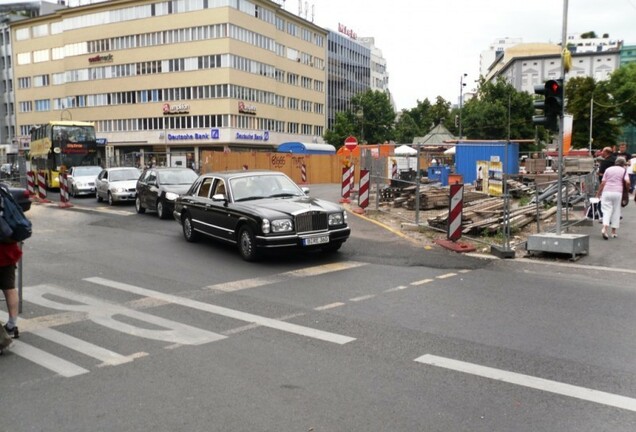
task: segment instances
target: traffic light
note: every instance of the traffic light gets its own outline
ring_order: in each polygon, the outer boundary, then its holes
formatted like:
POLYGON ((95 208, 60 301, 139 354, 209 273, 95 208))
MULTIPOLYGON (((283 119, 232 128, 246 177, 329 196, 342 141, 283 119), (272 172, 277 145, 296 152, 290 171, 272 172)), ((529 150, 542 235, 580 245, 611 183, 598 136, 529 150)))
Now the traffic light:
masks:
POLYGON ((559 126, 558 118, 562 116, 563 110, 563 82, 560 78, 559 80, 548 80, 542 85, 536 85, 533 93, 544 96, 543 100, 538 100, 533 103, 536 110, 543 111, 540 115, 533 116, 533 123, 537 126, 544 126, 545 128, 554 132, 558 132, 559 126))

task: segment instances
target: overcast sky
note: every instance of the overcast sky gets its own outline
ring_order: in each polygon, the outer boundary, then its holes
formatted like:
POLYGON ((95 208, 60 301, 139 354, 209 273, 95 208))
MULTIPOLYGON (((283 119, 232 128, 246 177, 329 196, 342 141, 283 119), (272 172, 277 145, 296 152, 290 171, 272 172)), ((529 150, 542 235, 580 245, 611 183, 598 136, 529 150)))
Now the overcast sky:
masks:
MULTIPOLYGON (((469 74, 464 80, 467 92, 476 86, 474 81, 479 78, 480 53, 498 38, 522 38, 524 42, 549 42, 560 43, 562 38, 564 0, 324 0, 302 0, 303 16, 311 20, 320 26, 337 31, 339 22, 361 37, 374 37, 376 45, 386 58, 390 79, 389 86, 398 109, 409 109, 416 106, 418 100, 430 99, 433 103, 438 95, 455 104, 459 101, 460 79, 464 73, 469 74)), ((607 32, 611 38, 623 40, 627 44, 636 45, 636 0, 568 0, 567 34, 575 34, 593 31, 600 36, 607 32)), ((286 11, 298 14, 300 9, 298 0, 285 0, 286 11)), ((88 0, 67 0, 67 4, 84 3, 88 0)), ((0 3, 9 3, 9 0, 0 0, 0 3)))
MULTIPOLYGON (((562 42, 564 0, 308 0, 309 12, 307 19, 311 20, 311 9, 314 4, 314 23, 337 32, 339 23, 343 23, 360 37, 374 37, 376 45, 387 59, 390 78, 389 86, 398 109, 414 108, 419 100, 430 99, 433 103, 438 94, 455 105, 459 97, 461 75, 466 72, 467 91, 474 87, 474 81, 479 78, 479 61, 481 51, 486 50, 496 39, 504 37, 522 38, 524 42, 562 42)), ((636 0, 568 0, 567 34, 595 31, 598 36, 608 33, 611 38, 624 40, 625 44, 636 45, 636 0)), ((285 9, 298 15, 299 0, 286 0, 285 9)))

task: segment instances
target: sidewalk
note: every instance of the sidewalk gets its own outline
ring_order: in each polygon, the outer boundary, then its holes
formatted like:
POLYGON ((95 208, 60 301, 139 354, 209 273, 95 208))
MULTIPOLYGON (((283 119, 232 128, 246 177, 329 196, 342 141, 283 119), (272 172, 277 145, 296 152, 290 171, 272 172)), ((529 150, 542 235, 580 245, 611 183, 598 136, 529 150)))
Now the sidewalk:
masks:
MULTIPOLYGON (((616 239, 604 240, 601 235, 602 224, 595 220, 591 225, 578 224, 569 228, 569 233, 589 235, 589 253, 585 255, 579 255, 576 264, 585 266, 604 267, 618 269, 627 269, 636 271, 636 261, 633 257, 633 252, 636 248, 636 205, 632 194, 628 206, 621 209, 623 217, 616 239)), ((308 186, 310 189, 310 195, 336 202, 340 200, 340 184, 317 184, 308 186)), ((530 259, 535 261, 548 260, 555 260, 554 254, 541 254, 530 259)), ((578 209, 571 215, 571 219, 579 219, 584 217, 583 210, 578 209)), ((563 260, 568 260, 569 256, 564 255, 563 260)))
POLYGON ((636 247, 636 202, 631 194, 629 204, 625 207, 621 209, 622 219, 617 233, 618 237, 615 239, 604 240, 601 235, 602 224, 595 220, 592 226, 574 226, 569 231, 573 233, 588 234, 590 250, 588 255, 581 256, 577 263, 585 265, 636 270, 636 262, 633 254, 636 247))

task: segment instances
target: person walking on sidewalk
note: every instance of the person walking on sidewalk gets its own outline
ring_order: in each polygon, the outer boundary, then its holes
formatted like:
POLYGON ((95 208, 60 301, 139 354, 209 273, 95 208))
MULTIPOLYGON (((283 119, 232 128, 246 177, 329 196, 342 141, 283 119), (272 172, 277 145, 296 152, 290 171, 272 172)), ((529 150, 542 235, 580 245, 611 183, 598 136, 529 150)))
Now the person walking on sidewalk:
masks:
POLYGON ((19 302, 18 293, 16 287, 16 266, 22 255, 22 250, 17 242, 6 239, 0 242, 0 289, 3 292, 7 306, 9 318, 3 329, 16 340, 19 336, 19 332, 17 324, 19 302))
POLYGON ((604 172, 600 186, 596 195, 596 197, 601 199, 601 206, 603 217, 603 226, 601 234, 605 240, 609 239, 608 228, 611 228, 611 234, 612 238, 617 238, 617 229, 619 228, 621 215, 621 201, 624 182, 629 186, 629 178, 626 167, 626 160, 622 157, 617 157, 614 166, 607 168, 604 172))

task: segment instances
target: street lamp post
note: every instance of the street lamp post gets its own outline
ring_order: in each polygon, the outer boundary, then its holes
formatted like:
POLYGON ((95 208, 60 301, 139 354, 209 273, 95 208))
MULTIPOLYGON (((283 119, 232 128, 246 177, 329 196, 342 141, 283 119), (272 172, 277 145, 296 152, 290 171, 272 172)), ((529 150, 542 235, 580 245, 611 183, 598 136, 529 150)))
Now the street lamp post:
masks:
POLYGON ((594 108, 593 110, 594 102, 594 97, 592 94, 590 105, 590 114, 589 135, 589 147, 590 155, 592 155, 593 134, 593 120, 594 108))
POLYGON ((360 124, 360 143, 364 143, 364 127, 363 129, 364 123, 363 124, 364 118, 364 111, 362 107, 357 110, 356 114, 356 118, 357 118, 360 124))
POLYGON ((466 83, 464 83, 464 78, 467 77, 467 73, 464 73, 464 74, 460 76, 460 84, 459 105, 459 138, 461 141, 462 137, 462 120, 463 100, 463 89, 466 85, 466 83))

